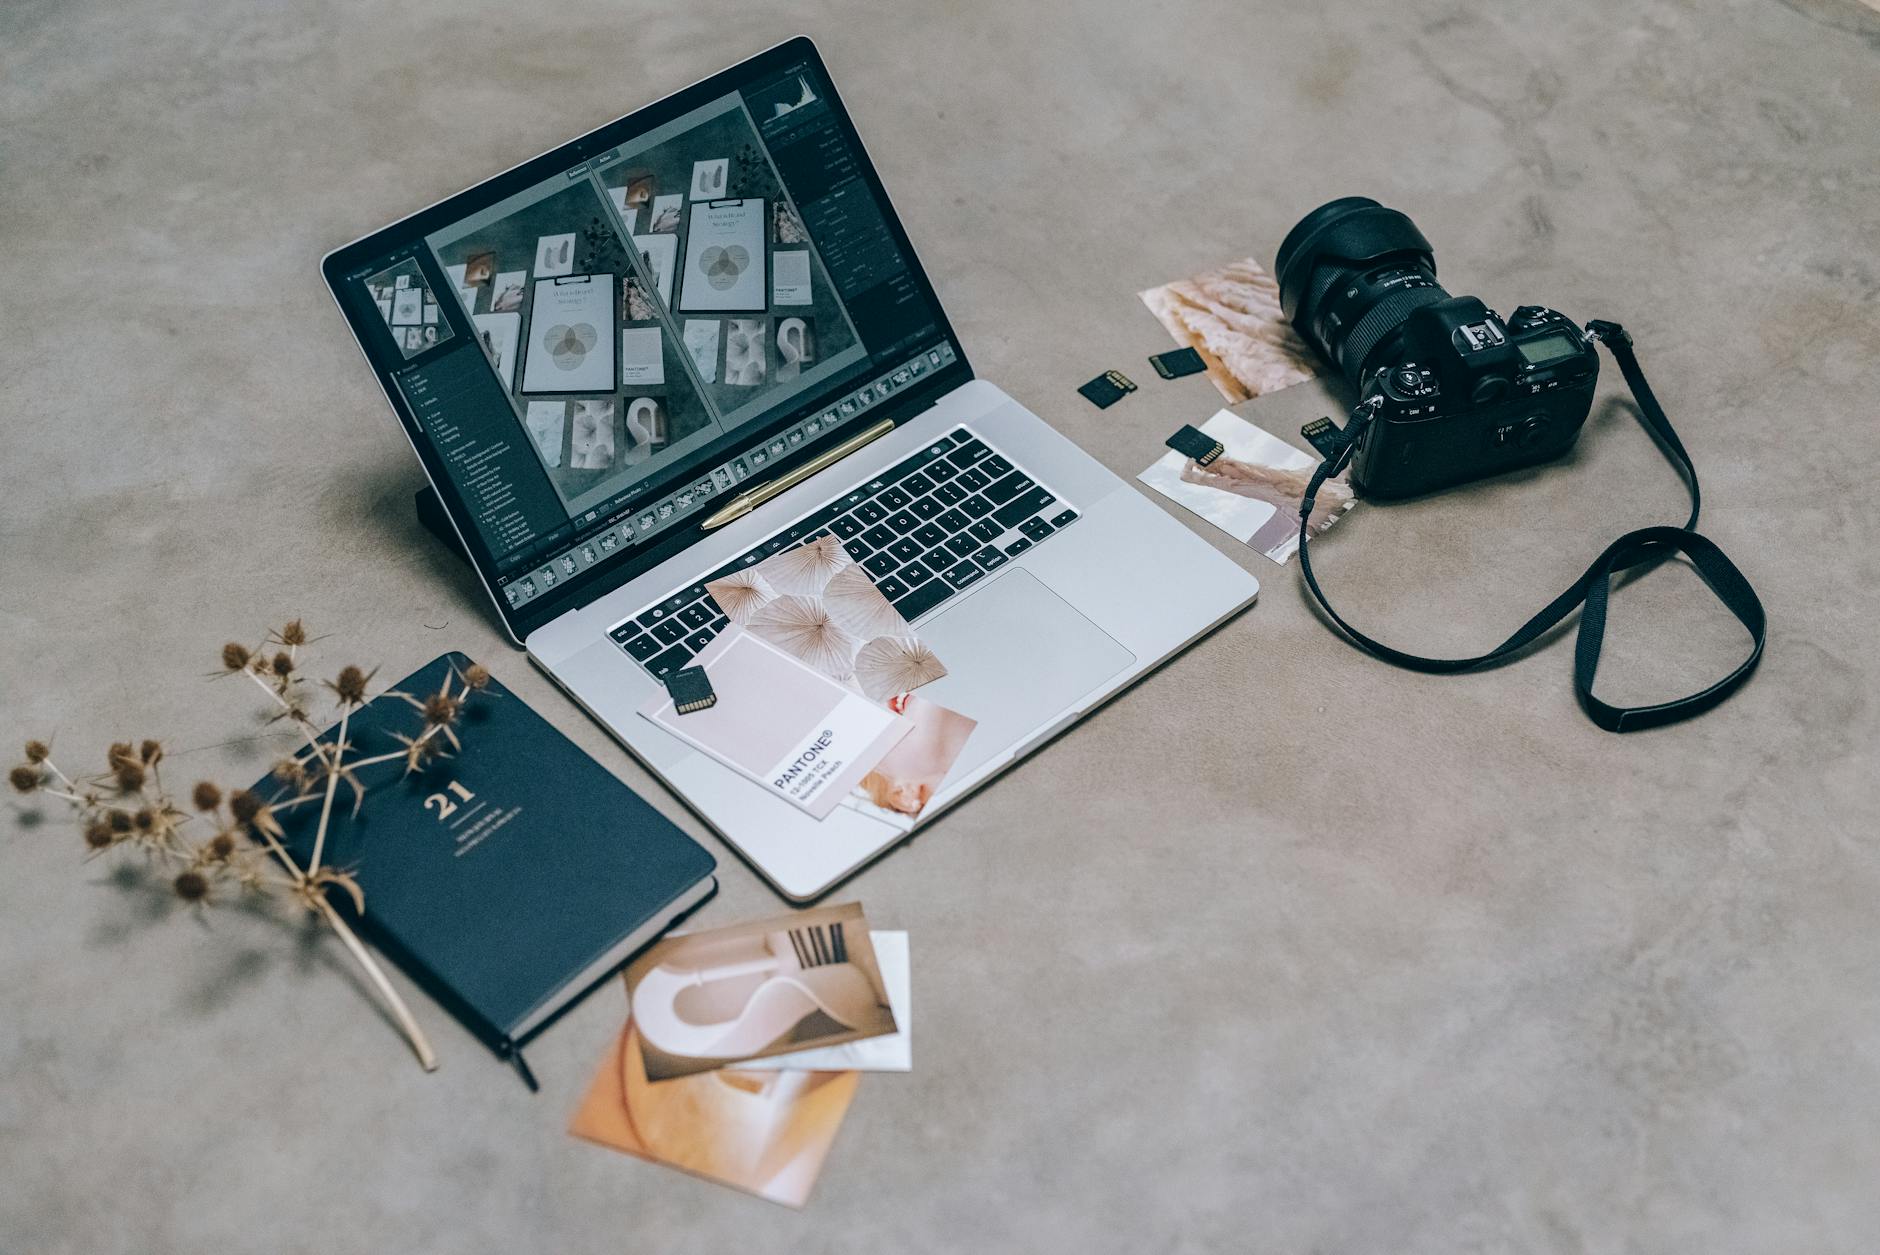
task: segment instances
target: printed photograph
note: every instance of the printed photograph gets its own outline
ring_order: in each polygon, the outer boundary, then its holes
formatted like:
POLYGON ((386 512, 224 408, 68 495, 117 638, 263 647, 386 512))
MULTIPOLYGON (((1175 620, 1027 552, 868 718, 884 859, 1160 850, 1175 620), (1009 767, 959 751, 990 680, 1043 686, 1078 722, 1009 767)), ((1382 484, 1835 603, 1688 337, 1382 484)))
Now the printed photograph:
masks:
POLYGON ((786 317, 777 321, 775 337, 775 351, 777 362, 775 377, 779 380, 789 380, 797 377, 805 365, 814 362, 816 354, 815 337, 812 321, 798 317, 786 317))
POLYGON ((805 1205, 857 1089, 858 1071, 751 1071, 723 1069, 653 1083, 647 1078, 638 1028, 631 1018, 610 1047, 568 1131, 588 1141, 725 1184, 789 1207, 805 1205))
POLYGON ((897 1029, 861 905, 849 903, 673 937, 655 945, 626 968, 631 1020, 638 1031, 645 1077, 654 1083, 788 1052, 887 1035, 897 1029))
POLYGON ((895 1033, 829 1046, 816 1047, 767 1058, 763 1067, 783 1069, 907 1072, 912 1070, 911 1029, 911 980, 908 933, 904 931, 870 930, 871 943, 886 986, 890 1006, 897 1024, 895 1033))
MULTIPOLYGON (((1286 563, 1297 550, 1300 521, 1298 510, 1319 461, 1226 410, 1219 411, 1199 429, 1224 446, 1224 453, 1205 467, 1173 449, 1137 477, 1140 481, 1276 562, 1286 563)), ((1325 482, 1317 497, 1310 526, 1313 537, 1320 534, 1351 508, 1356 499, 1346 473, 1325 482)))
POLYGON ((606 470, 614 464, 615 444, 614 419, 615 403, 612 398, 593 400, 580 400, 573 403, 572 432, 569 466, 577 470, 606 470))
POLYGON ((1138 293, 1180 347, 1194 347, 1207 365, 1207 374, 1231 406, 1312 378, 1320 372, 1316 357, 1293 330, 1281 311, 1276 280, 1253 258, 1245 258, 1208 272, 1138 293))
POLYGON ((945 780, 976 726, 976 721, 917 695, 906 694, 887 699, 887 708, 912 720, 914 729, 892 749, 862 779, 851 801, 854 808, 908 831, 945 780))
POLYGON ((705 586, 712 599, 731 620, 833 680, 847 685, 879 704, 945 676, 947 670, 833 535, 825 534, 705 586))

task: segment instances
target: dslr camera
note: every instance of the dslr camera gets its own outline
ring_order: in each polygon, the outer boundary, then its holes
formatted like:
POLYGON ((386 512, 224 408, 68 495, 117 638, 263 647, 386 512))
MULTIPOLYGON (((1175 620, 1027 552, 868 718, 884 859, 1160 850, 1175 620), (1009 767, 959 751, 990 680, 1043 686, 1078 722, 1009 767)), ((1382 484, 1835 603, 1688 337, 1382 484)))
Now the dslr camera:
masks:
POLYGON ((1372 415, 1351 455, 1352 481, 1367 495, 1392 498, 1415 495, 1552 459, 1572 447, 1589 412, 1599 367, 1594 342, 1565 315, 1540 305, 1522 305, 1506 321, 1475 296, 1452 297, 1437 281, 1432 247, 1408 216, 1364 197, 1345 197, 1314 209, 1289 232, 1278 251, 1275 268, 1283 312, 1303 339, 1340 368, 1372 415))

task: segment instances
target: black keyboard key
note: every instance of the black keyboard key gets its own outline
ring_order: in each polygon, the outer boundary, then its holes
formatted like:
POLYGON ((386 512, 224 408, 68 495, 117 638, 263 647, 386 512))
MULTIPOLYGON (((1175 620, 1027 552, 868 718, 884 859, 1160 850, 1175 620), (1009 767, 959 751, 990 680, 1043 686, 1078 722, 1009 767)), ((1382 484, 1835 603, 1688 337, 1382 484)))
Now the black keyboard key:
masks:
POLYGON ((933 572, 919 561, 915 561, 904 566, 896 573, 896 577, 912 588, 932 578, 933 572))
POLYGON ((1020 524, 1019 529, 1024 536, 1036 542, 1043 539, 1055 530, 1050 523, 1042 518, 1032 518, 1020 524))
POLYGON ((899 560, 890 553, 884 551, 875 554, 864 560, 862 564, 870 576, 877 578, 887 575, 899 565, 899 560))
POLYGON ((635 621, 641 628, 650 629, 668 617, 670 613, 663 604, 654 607, 638 617, 635 621))
POLYGON ((1053 528, 1061 528, 1076 520, 1079 516, 1075 510, 1068 509, 1049 520, 1053 528))
POLYGON ((617 643, 624 643, 641 630, 633 621, 628 621, 611 630, 609 635, 617 643))
POLYGON ((712 610, 703 602, 696 602, 682 609, 677 617, 686 627, 694 630, 704 627, 713 617, 712 610))
POLYGON ((947 455, 947 460, 962 470, 989 456, 992 451, 981 441, 969 438, 965 443, 959 445, 947 455))
POLYGON ((909 534, 919 526, 921 521, 906 511, 900 511, 888 517, 884 525, 900 536, 909 534))
POLYGON ((659 652, 663 646, 654 637, 647 633, 642 632, 629 638, 623 643, 626 650, 635 660, 645 662, 659 652))
POLYGON ((662 679, 668 674, 690 664, 692 653, 682 645, 677 645, 644 662, 646 670, 656 678, 662 679))
POLYGON ((1007 556, 995 547, 987 546, 970 555, 974 561, 989 571, 1008 562, 1007 556))
POLYGON ((967 533, 981 541, 989 542, 1003 533, 1004 529, 994 521, 989 519, 984 519, 972 525, 967 533))
POLYGON ((910 623, 951 597, 956 589, 944 579, 930 579, 920 587, 899 598, 891 599, 895 609, 910 623))
POLYGON ((844 542, 844 549, 854 560, 859 561, 869 556, 873 551, 872 547, 857 538, 844 542))
POLYGON ((939 483, 943 483, 959 473, 958 469, 949 462, 943 459, 934 462, 923 471, 924 475, 939 483))
POLYGON ((962 472, 952 483, 968 492, 975 492, 983 488, 991 482, 991 478, 976 468, 962 472))
POLYGON ((1016 556, 1032 547, 1033 542, 1021 536, 1021 537, 1005 547, 1004 552, 1010 556, 1016 556))
POLYGON ((935 482, 922 473, 917 473, 902 481, 900 486, 911 495, 920 496, 932 490, 935 482))
POLYGON ((715 635, 723 631, 730 621, 728 617, 721 614, 712 621, 708 626, 708 630, 715 635))
POLYGON ((877 499, 880 505, 890 511, 902 509, 910 502, 911 498, 908 493, 899 487, 893 487, 882 493, 877 499))
POLYGON ((894 533, 884 525, 877 525, 862 533, 860 539, 879 549, 887 546, 893 542, 896 537, 894 533))
POLYGON ((978 470, 996 479, 1007 474, 1013 469, 1011 464, 999 455, 994 454, 987 457, 976 466, 978 470))
POLYGON ((888 510, 883 508, 880 504, 871 501, 863 504, 854 511, 855 515, 863 524, 870 525, 881 522, 888 514, 888 510))
POLYGON ((910 536, 923 546, 929 548, 940 544, 947 538, 947 531, 935 523, 930 522, 915 530, 910 536))
POLYGON ((982 518, 993 511, 994 506, 982 496, 974 496, 968 498, 960 504, 959 508, 970 517, 977 518, 982 518))
POLYGON ((1009 502, 995 511, 993 518, 1008 528, 1016 526, 1022 521, 1056 503, 1056 499, 1043 489, 1034 487, 1023 495, 1009 502))
POLYGON ((962 532, 970 525, 971 521, 967 516, 957 509, 950 509, 939 515, 935 521, 950 533, 962 532))
POLYGON ((962 561, 943 573, 943 578, 956 589, 963 589, 984 576, 986 572, 979 566, 969 561, 962 561))
POLYGON ((926 496, 914 501, 910 509, 913 514, 924 520, 932 520, 945 510, 947 504, 938 500, 933 496, 926 496))
POLYGON ((844 515, 830 522, 829 528, 837 537, 846 540, 859 535, 864 529, 864 524, 853 515, 844 515))
POLYGON ((983 490, 984 497, 996 506, 1000 506, 1022 495, 1036 486, 1034 481, 1020 472, 1007 475, 983 490))
POLYGON ((894 575, 890 575, 879 580, 876 585, 879 591, 887 598, 892 601, 906 594, 909 590, 907 585, 894 575))
POLYGON ((918 542, 910 538, 903 538, 896 541, 887 548, 886 552, 891 553, 898 561, 907 562, 919 557, 924 551, 924 547, 918 542))
POLYGON ((686 638, 683 643, 684 647, 695 653, 703 650, 711 641, 716 634, 707 627, 686 638))
POLYGON ((932 493, 932 498, 949 505, 955 505, 966 499, 969 493, 955 483, 943 483, 932 493))
POLYGON ((686 634, 686 628, 675 618, 669 618, 655 624, 652 633, 655 638, 663 644, 670 645, 680 642, 686 634))
POLYGON ((961 557, 970 556, 982 543, 976 538, 968 534, 961 534, 951 537, 947 542, 947 548, 955 555, 961 557))

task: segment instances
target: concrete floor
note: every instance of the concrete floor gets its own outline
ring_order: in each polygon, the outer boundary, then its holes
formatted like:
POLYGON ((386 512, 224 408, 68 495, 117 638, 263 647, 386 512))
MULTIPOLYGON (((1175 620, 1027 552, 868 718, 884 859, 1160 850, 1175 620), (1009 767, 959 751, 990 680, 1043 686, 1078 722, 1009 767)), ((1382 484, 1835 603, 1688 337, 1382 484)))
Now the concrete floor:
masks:
MULTIPOLYGON (((1880 338, 1880 16, 1853 0, 1466 5, 1457 3, 927 4, 563 4, 12 0, 0 9, 0 630, 0 726, 86 764, 119 735, 166 737, 174 772, 244 778, 268 759, 242 686, 205 682, 220 643, 298 613, 329 638, 324 657, 405 671, 450 647, 467 649, 671 814, 679 808, 500 639, 472 581, 410 517, 419 473, 316 274, 324 250, 796 31, 819 39, 978 367, 1125 476, 1152 461, 1166 432, 1217 408, 1205 380, 1154 381, 1142 358, 1168 345, 1135 291, 1275 244, 1300 213, 1334 194, 1368 192, 1415 215, 1454 290, 1625 321, 1705 477, 1706 527, 1756 581, 1773 619, 1768 658, 1747 692, 1698 723, 1621 739, 1592 729, 1572 704, 1565 638, 1520 665, 1459 680, 1414 676, 1363 659, 1325 633, 1287 570, 1205 532, 1266 581, 1257 607, 851 885, 877 925, 911 931, 920 1026, 912 1075, 867 1077, 808 1211, 799 1214, 572 1140, 562 1130, 623 1010, 611 991, 586 1002, 531 1052, 545 1089, 533 1098, 430 1003, 418 1003, 446 1066, 422 1075, 330 945, 251 912, 191 916, 92 863, 62 822, 5 821, 0 837, 0 1248, 10 1255, 235 1252, 1863 1251, 1880 1231, 1880 843, 1879 524, 1870 505, 1880 338), (1108 366, 1144 381, 1139 394, 1098 413, 1071 388, 1108 366)), ((1425 652, 1486 647, 1625 527, 1682 518, 1680 486, 1622 407, 1604 405, 1567 465, 1413 505, 1364 507, 1324 543, 1323 574, 1358 621, 1425 652)), ((1679 691, 1733 659, 1743 640, 1686 572, 1665 569, 1620 595, 1602 684, 1620 700, 1679 691)), ((779 901, 719 846, 726 869, 708 924, 775 910, 779 901)), ((1312 383, 1243 408, 1281 432, 1334 404, 1312 383)))

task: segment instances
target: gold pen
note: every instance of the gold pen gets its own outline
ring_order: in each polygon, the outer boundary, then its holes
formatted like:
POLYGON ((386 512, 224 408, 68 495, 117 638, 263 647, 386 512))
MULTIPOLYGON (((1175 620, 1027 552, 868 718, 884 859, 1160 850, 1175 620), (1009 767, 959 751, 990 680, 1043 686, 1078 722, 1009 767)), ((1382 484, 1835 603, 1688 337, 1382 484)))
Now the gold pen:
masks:
POLYGON ((798 467, 739 496, 703 520, 701 530, 711 530, 729 523, 749 513, 758 506, 784 492, 892 430, 895 426, 893 420, 883 420, 872 427, 846 440, 798 467))

